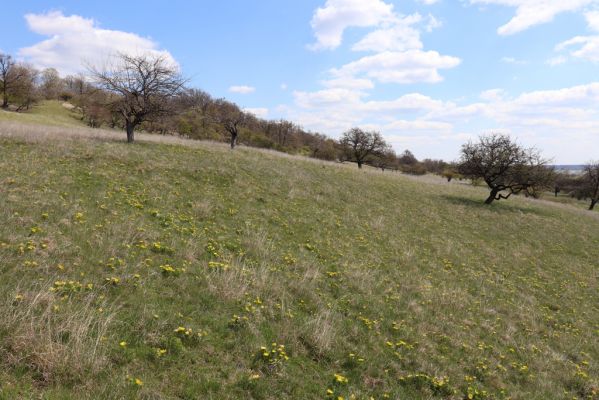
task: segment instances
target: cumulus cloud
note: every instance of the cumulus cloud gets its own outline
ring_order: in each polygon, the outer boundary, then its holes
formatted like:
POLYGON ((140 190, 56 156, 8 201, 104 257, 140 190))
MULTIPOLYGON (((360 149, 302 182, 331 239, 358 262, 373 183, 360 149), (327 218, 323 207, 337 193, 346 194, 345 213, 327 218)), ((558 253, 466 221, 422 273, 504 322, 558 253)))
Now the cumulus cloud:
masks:
POLYGON ((354 26, 375 28, 367 33, 351 47, 353 51, 374 53, 329 71, 331 78, 322 82, 327 88, 352 89, 363 90, 373 88, 373 80, 383 83, 411 84, 416 83, 436 83, 444 80, 438 70, 452 68, 460 64, 461 60, 456 57, 442 55, 435 51, 425 51, 421 38, 421 30, 429 31, 442 25, 433 15, 423 18, 420 14, 402 15, 395 12, 392 4, 388 4, 380 0, 327 0, 325 6, 316 10, 311 23, 318 41, 313 47, 320 49, 333 49, 341 44, 344 29, 354 26))
POLYGON ((482 133, 480 126, 492 126, 504 132, 511 132, 527 144, 541 147, 548 157, 560 156, 558 161, 564 163, 582 162, 587 158, 593 158, 594 143, 599 134, 599 82, 553 90, 528 91, 513 97, 503 89, 491 89, 481 93, 479 101, 469 102, 445 101, 418 93, 408 93, 391 100, 370 100, 367 92, 361 90, 341 89, 326 89, 314 92, 294 92, 296 108, 288 108, 285 113, 310 129, 336 135, 353 126, 370 126, 381 130, 386 139, 395 145, 396 150, 407 148, 426 156, 447 157, 447 148, 455 149, 456 154, 465 139, 482 133))
POLYGON ((377 52, 390 51, 404 51, 412 49, 419 49, 423 47, 420 37, 420 31, 414 26, 422 21, 421 14, 414 14, 406 17, 398 18, 390 26, 375 30, 369 33, 351 48, 355 51, 373 51, 377 52))
POLYGON ((511 35, 528 29, 534 26, 550 22, 558 15, 565 12, 577 11, 596 1, 594 0, 470 0, 470 4, 492 4, 512 7, 516 8, 516 14, 509 22, 502 26, 497 30, 500 35, 511 35))
POLYGON ((344 32, 348 27, 371 27, 379 25, 383 21, 391 20, 394 16, 393 11, 393 5, 384 2, 380 0, 327 0, 324 6, 316 9, 313 16, 311 23, 317 41, 309 47, 314 50, 334 49, 341 45, 344 32))
POLYGON ((269 109, 267 108, 261 108, 257 107, 259 108, 244 108, 243 111, 255 115, 256 117, 263 118, 267 118, 269 113, 269 109))
POLYGON ((168 51, 160 49, 158 44, 150 38, 142 37, 136 34, 122 31, 104 29, 100 28, 95 20, 75 15, 66 16, 56 11, 43 14, 26 14, 25 19, 30 30, 48 38, 34 45, 19 49, 19 56, 23 58, 40 68, 54 67, 63 74, 71 74, 81 71, 85 65, 100 67, 104 65, 110 57, 120 52, 135 55, 148 54, 165 57, 169 63, 176 65, 176 61, 168 51))
MULTIPOLYGON (((569 50, 569 54, 573 57, 588 60, 595 63, 599 62, 599 35, 591 35, 589 36, 577 36, 560 43, 555 47, 555 51, 558 52, 569 50)), ((590 11, 585 13, 588 29, 595 32, 599 32, 599 11, 590 11)), ((565 62, 567 58, 562 55, 553 58, 548 61, 548 64, 553 65, 557 65, 565 62)))
POLYGON ((331 74, 340 77, 363 75, 383 83, 394 83, 409 84, 421 82, 430 83, 436 83, 443 80, 438 71, 440 69, 454 68, 460 64, 461 60, 456 57, 442 55, 435 51, 410 50, 403 52, 394 52, 388 51, 365 57, 347 64, 338 69, 331 70, 331 74))
POLYGON ((229 87, 229 92, 233 93, 242 94, 249 94, 255 92, 255 88, 251 86, 243 85, 237 85, 229 87))

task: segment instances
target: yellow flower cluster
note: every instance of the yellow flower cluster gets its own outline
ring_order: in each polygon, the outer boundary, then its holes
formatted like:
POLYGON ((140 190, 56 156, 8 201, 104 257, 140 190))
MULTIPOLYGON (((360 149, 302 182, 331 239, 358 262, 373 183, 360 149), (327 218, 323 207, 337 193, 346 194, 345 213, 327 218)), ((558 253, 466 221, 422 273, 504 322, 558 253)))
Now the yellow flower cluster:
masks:
POLYGON ((290 359, 285 350, 285 346, 281 344, 279 345, 273 342, 270 347, 270 349, 266 346, 262 346, 260 349, 261 359, 271 365, 279 365, 290 359))

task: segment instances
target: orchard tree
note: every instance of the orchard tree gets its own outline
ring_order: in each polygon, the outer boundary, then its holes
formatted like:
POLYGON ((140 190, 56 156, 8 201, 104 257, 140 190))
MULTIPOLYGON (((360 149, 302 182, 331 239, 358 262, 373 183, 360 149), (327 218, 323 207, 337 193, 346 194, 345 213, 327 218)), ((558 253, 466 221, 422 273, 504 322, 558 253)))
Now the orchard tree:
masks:
POLYGON ((18 112, 28 109, 39 100, 39 91, 36 83, 38 79, 38 71, 30 65, 24 64, 18 64, 13 67, 13 73, 19 76, 19 79, 12 84, 9 97, 12 104, 17 108, 14 109, 18 112))
POLYGON ((583 178, 584 182, 584 194, 591 199, 589 210, 593 210, 595 206, 599 201, 599 161, 594 161, 596 162, 591 162, 585 166, 583 178))
POLYGON ((484 203, 491 204, 494 200, 507 199, 513 194, 517 194, 524 191, 527 195, 538 196, 539 190, 550 186, 554 182, 553 170, 547 167, 548 160, 542 159, 538 151, 534 148, 528 149, 522 147, 505 135, 496 133, 486 136, 481 136, 477 143, 469 142, 462 147, 458 171, 463 176, 474 180, 481 179, 490 187, 490 194, 484 203))
POLYGON ((358 168, 362 168, 362 166, 370 157, 381 154, 387 150, 388 146, 379 132, 373 131, 365 131, 359 128, 353 128, 346 132, 345 132, 340 140, 340 143, 344 149, 345 155, 348 160, 358 163, 358 168))
POLYGON ((171 100, 183 91, 186 80, 181 77, 178 68, 174 65, 163 55, 149 55, 133 56, 122 53, 118 55, 116 63, 101 71, 93 67, 89 68, 90 73, 97 86, 111 95, 109 106, 112 112, 119 114, 123 119, 129 144, 134 141, 134 130, 143 122, 153 120, 170 113, 171 100))
POLYGON ((244 112, 235 104, 222 99, 218 99, 212 105, 211 110, 209 110, 210 118, 213 122, 220 124, 226 130, 230 136, 230 143, 231 149, 234 149, 237 143, 240 129, 248 119, 248 115, 244 112))
POLYGON ((11 55, 0 53, 0 89, 2 92, 2 108, 7 109, 9 105, 9 99, 10 93, 19 83, 23 76, 24 70, 16 67, 18 67, 11 55))

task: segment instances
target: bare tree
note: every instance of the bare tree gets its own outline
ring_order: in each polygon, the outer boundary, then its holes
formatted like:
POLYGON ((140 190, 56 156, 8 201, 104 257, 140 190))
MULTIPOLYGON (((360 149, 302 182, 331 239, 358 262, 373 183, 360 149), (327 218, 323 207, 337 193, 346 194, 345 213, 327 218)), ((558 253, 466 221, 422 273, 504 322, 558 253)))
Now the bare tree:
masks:
POLYGON ((490 205, 494 200, 507 199, 513 194, 517 194, 523 191, 532 196, 537 196, 539 190, 552 184, 554 180, 553 170, 547 167, 548 161, 541 158, 539 152, 535 149, 527 149, 512 141, 509 136, 501 134, 494 134, 487 136, 481 136, 478 143, 470 142, 462 146, 460 162, 457 169, 464 177, 472 179, 482 179, 487 184, 491 191, 485 203, 490 205))
POLYGON ((240 109, 236 104, 227 101, 223 99, 219 99, 214 102, 209 112, 211 120, 223 126, 223 128, 230 134, 230 143, 231 149, 234 149, 237 143, 240 130, 248 118, 247 114, 240 109))
POLYGON ((595 206, 599 201, 599 161, 594 161, 596 162, 591 162, 585 166, 583 178, 584 182, 584 194, 591 199, 589 210, 593 210, 595 206))
POLYGON ((170 65, 165 56, 155 56, 151 55, 139 56, 132 56, 124 54, 119 54, 117 63, 111 67, 100 71, 93 67, 88 68, 93 79, 99 87, 113 95, 109 107, 123 118, 127 135, 127 141, 130 143, 134 141, 134 130, 143 122, 157 118, 169 112, 170 99, 182 92, 186 80, 181 77, 177 67, 170 65))
POLYGON ((16 68, 17 65, 11 55, 0 53, 0 85, 2 92, 2 108, 7 109, 9 105, 9 98, 10 92, 23 76, 23 70, 16 68))
POLYGON ((345 132, 340 140, 340 144, 344 147, 346 157, 350 160, 356 162, 359 169, 367 161, 369 157, 379 154, 387 150, 388 146, 379 132, 371 131, 365 131, 359 128, 353 128, 346 132, 345 132))

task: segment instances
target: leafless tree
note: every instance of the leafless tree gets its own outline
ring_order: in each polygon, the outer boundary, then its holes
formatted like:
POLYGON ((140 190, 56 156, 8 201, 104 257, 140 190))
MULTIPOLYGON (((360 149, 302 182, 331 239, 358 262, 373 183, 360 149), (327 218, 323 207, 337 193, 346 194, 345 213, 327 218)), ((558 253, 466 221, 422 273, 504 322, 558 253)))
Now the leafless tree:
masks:
POLYGON ((2 91, 2 108, 7 109, 9 105, 9 98, 10 92, 23 76, 23 70, 16 68, 17 65, 11 55, 0 53, 0 87, 2 91))
POLYGON ((551 185, 554 181, 553 170, 547 167, 548 161, 541 158, 539 152, 535 149, 527 149, 512 141, 509 136, 501 134, 493 134, 486 136, 481 136, 478 143, 470 142, 462 146, 460 162, 457 169, 464 177, 472 179, 481 179, 487 184, 491 191, 485 203, 490 205, 494 200, 507 199, 513 194, 517 194, 523 191, 532 196, 537 196, 539 190, 551 185))
POLYGON ((357 163, 359 169, 367 161, 369 157, 379 154, 388 149, 388 146, 379 132, 371 131, 365 131, 359 128, 353 128, 346 132, 345 132, 340 140, 340 144, 344 147, 346 158, 357 163))
POLYGON ((595 206, 599 201, 599 161, 594 161, 596 162, 591 162, 585 166, 583 178, 584 182, 584 194, 591 199, 589 210, 593 210, 595 206))
POLYGON ((135 56, 119 54, 116 64, 101 71, 92 66, 88 69, 97 86, 114 95, 113 99, 109 105, 112 111, 122 116, 127 134, 127 141, 130 143, 134 141, 134 130, 143 122, 157 118, 169 112, 170 99, 182 92, 186 81, 180 74, 176 66, 170 65, 166 57, 149 55, 135 56))

